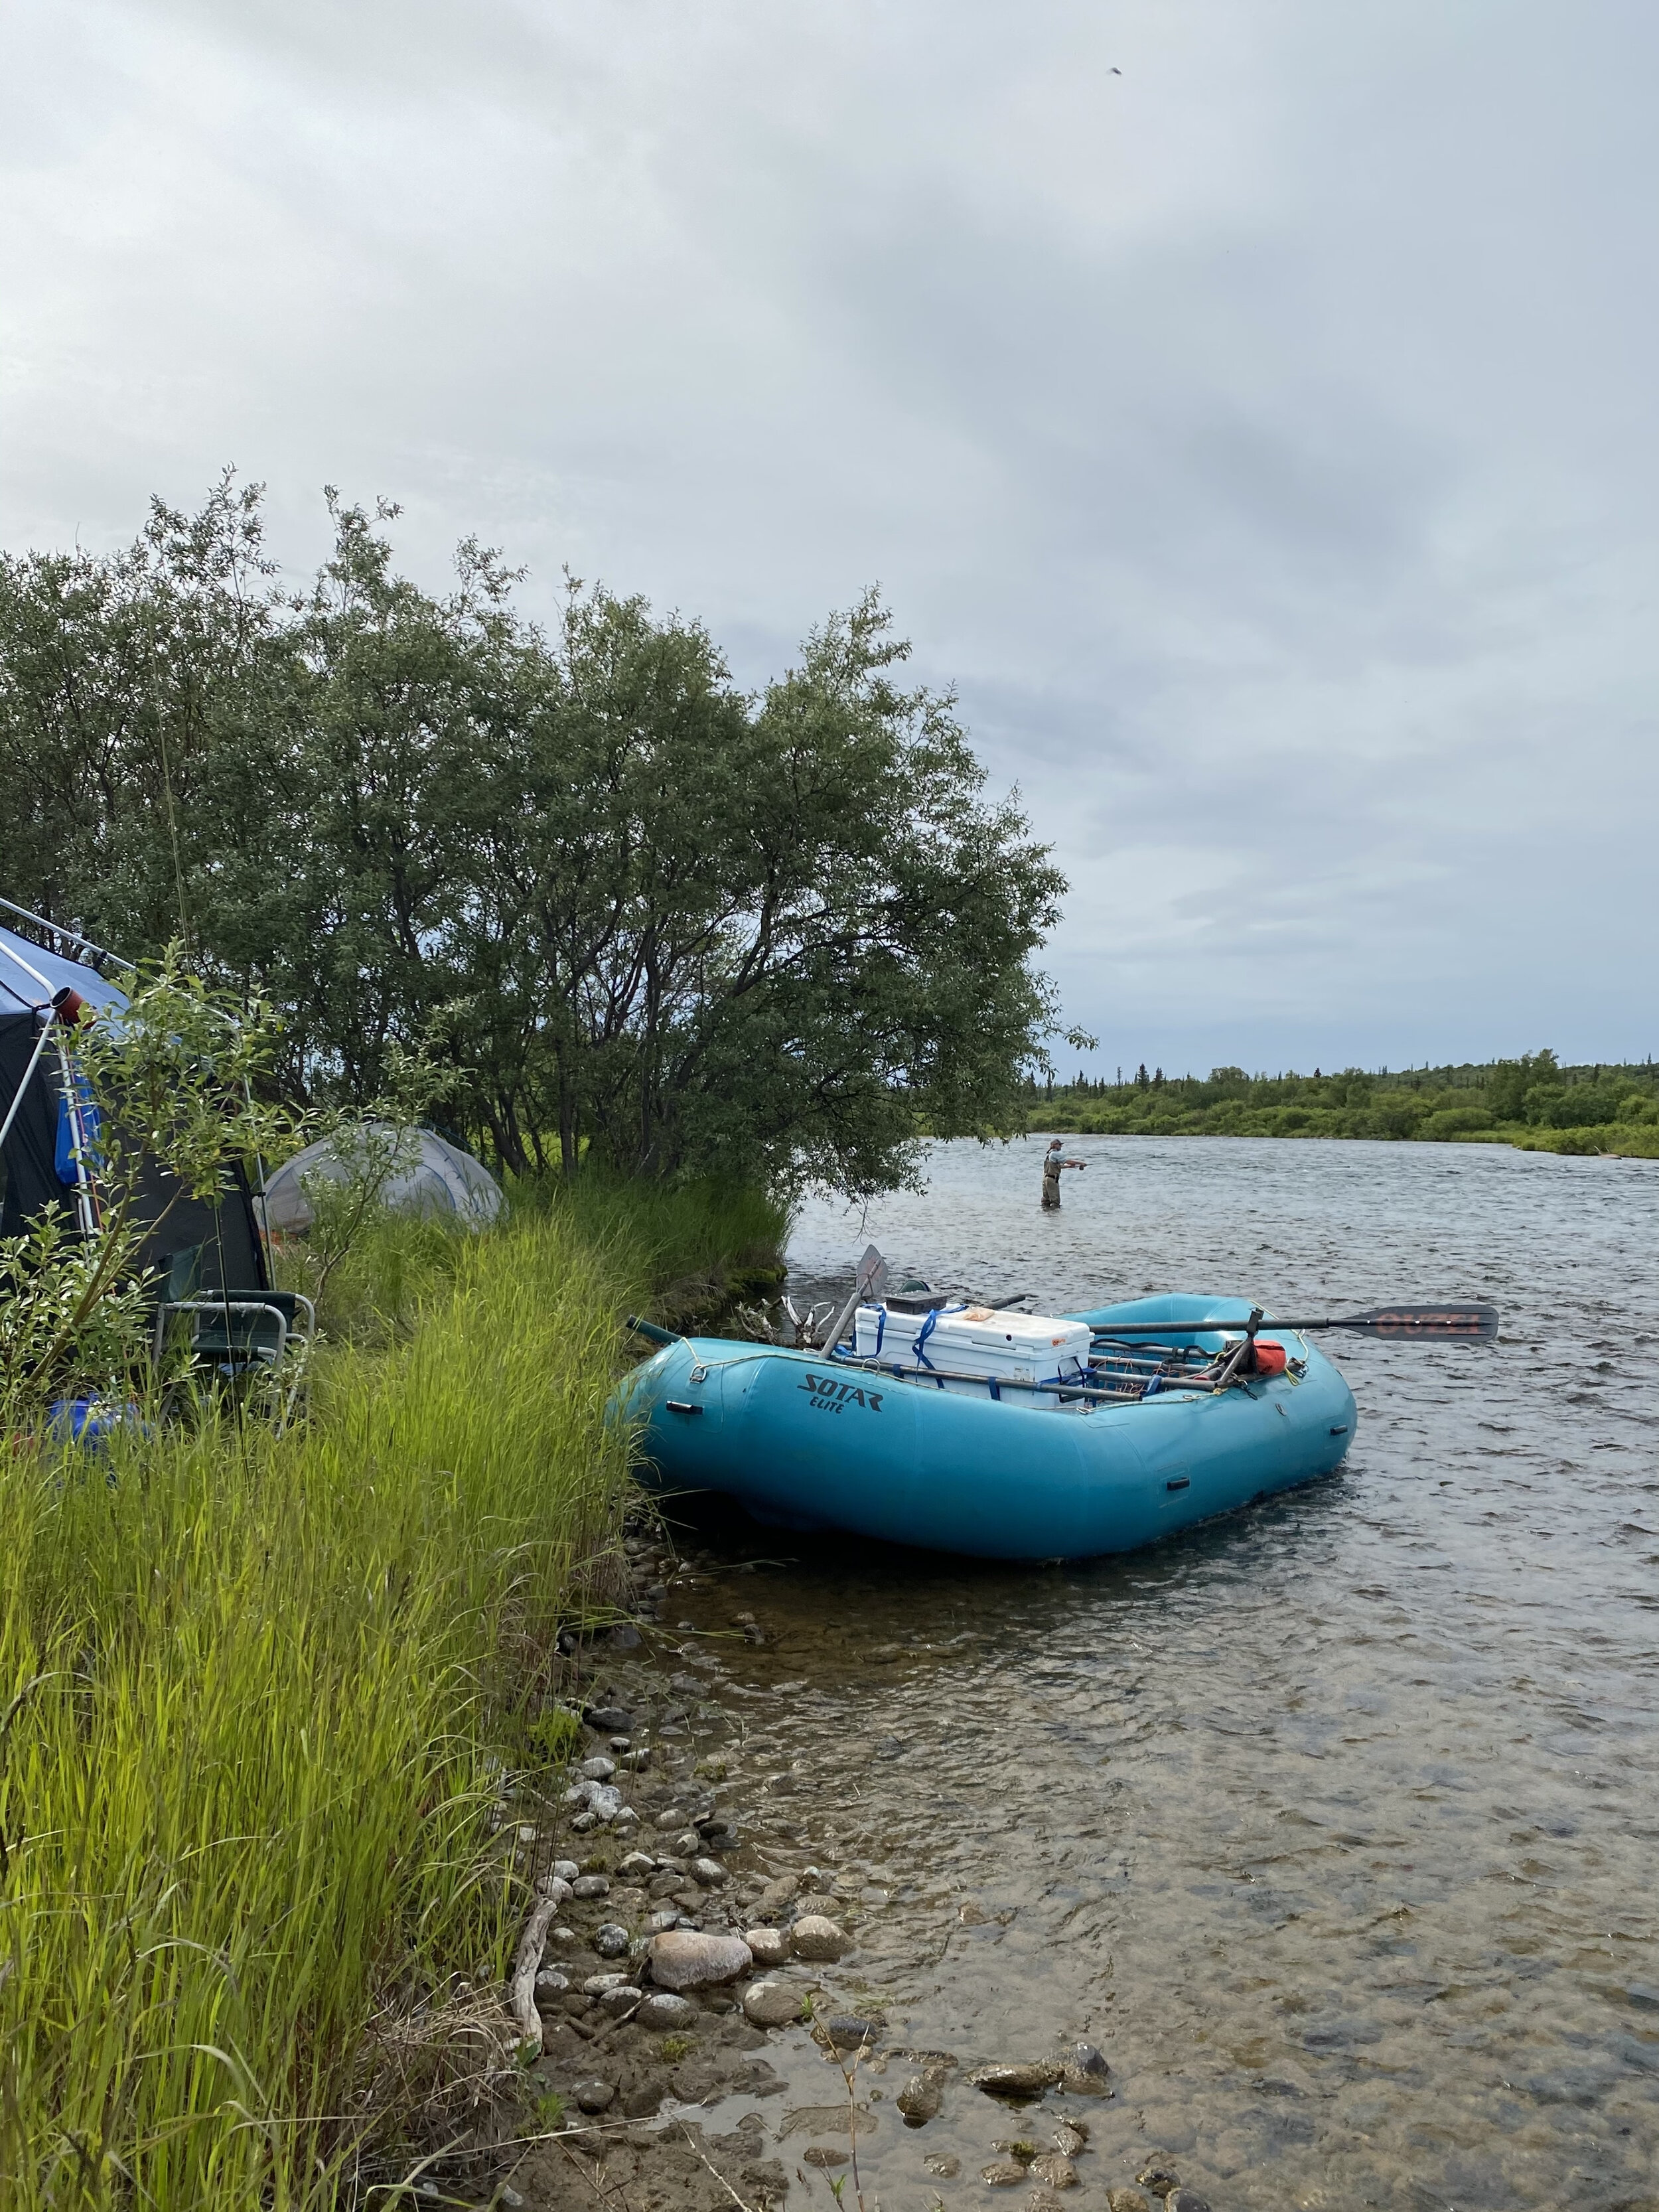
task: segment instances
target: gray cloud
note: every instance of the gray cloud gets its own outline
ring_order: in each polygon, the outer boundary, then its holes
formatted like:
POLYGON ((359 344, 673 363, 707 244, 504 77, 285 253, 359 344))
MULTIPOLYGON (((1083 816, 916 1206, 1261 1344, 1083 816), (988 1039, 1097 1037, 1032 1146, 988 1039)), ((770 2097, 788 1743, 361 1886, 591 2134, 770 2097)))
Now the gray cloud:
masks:
POLYGON ((1653 83, 1659 19, 1638 4, 1446 1, 1066 0, 669 5, 669 0, 132 0, 70 12, 29 0, 9 16, 0 85, 4 541, 115 543, 155 489, 188 501, 228 458, 270 483, 276 546, 300 568, 320 548, 320 483, 404 500, 403 557, 435 580, 456 538, 475 529, 532 564, 531 604, 549 605, 562 563, 702 616, 757 681, 821 613, 879 576, 930 679, 954 682, 994 778, 1018 781, 1075 884, 1052 963, 1105 1065, 1376 1061, 1555 1043, 1583 1056, 1653 1050, 1656 483, 1653 83))

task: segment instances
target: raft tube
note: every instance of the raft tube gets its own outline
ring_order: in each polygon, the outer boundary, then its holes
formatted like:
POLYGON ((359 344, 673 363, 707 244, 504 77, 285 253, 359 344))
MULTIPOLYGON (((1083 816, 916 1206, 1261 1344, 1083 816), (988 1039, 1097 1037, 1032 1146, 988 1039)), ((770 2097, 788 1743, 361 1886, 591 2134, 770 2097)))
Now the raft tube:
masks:
MULTIPOLYGON (((1217 1395, 1182 1389, 1175 1382, 1140 1402, 1078 1407, 1006 1390, 999 1401, 872 1373, 841 1356, 704 1337, 672 1340, 631 1372, 617 1396, 617 1413, 639 1425, 642 1480, 660 1492, 725 1492, 762 1522, 805 1532, 833 1528, 906 1546, 1006 1560, 1075 1559, 1131 1550, 1334 1471, 1355 1434, 1356 1403, 1342 1375, 1313 1343, 1263 1323, 1305 1371, 1255 1379, 1217 1395)), ((1194 1320, 1245 1322, 1254 1309, 1245 1301, 1171 1293, 1073 1315, 1100 1332, 1132 1321, 1169 1324, 1169 1341, 1220 1351, 1224 1338, 1192 1330, 1194 1320)))

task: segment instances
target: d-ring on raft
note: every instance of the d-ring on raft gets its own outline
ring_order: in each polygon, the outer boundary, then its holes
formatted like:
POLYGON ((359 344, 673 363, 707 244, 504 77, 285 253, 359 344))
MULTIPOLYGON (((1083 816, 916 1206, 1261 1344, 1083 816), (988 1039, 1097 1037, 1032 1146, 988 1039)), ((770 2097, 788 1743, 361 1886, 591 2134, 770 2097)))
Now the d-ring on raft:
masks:
POLYGON ((1055 1380, 1011 1383, 953 1369, 935 1331, 931 1365, 883 1343, 873 1357, 858 1358, 856 1334, 827 1351, 798 1351, 719 1338, 670 1338, 625 1379, 617 1411, 640 1425, 643 1479, 658 1490, 726 1492, 762 1522, 803 1531, 831 1528, 914 1547, 1008 1560, 1081 1558, 1129 1550, 1334 1471, 1355 1434, 1356 1401, 1337 1367, 1297 1330, 1273 1324, 1247 1302, 1170 1293, 1065 1317, 1088 1328, 1087 1357, 1055 1380))

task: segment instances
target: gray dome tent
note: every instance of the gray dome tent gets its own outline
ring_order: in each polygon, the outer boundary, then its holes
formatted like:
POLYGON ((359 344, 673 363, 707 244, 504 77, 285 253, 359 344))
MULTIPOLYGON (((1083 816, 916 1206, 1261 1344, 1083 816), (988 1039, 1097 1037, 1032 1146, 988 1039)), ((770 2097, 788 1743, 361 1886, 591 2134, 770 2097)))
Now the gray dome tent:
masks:
POLYGON ((434 1218, 455 1217, 473 1229, 482 1229, 498 1216, 503 1202, 501 1188, 478 1159, 428 1130, 373 1122, 325 1138, 302 1150, 268 1179, 264 1200, 266 1226, 276 1234, 303 1234, 315 1218, 306 1186, 320 1181, 343 1182, 365 1173, 385 1176, 378 1194, 381 1205, 434 1218))

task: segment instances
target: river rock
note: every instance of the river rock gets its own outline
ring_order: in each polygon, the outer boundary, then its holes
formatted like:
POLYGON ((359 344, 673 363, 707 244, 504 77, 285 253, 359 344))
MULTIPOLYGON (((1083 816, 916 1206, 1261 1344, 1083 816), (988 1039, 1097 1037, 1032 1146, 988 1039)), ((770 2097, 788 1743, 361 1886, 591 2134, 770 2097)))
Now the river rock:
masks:
POLYGON ((630 1945, 628 1928, 616 1923, 607 1923, 599 1927, 593 1939, 594 1948, 600 1956, 607 1959, 624 1957, 630 1945))
POLYGON ((580 1870, 576 1862, 567 1860, 558 1860, 554 1863, 551 1871, 553 1878, 572 1885, 578 1877, 580 1870))
POLYGON ((748 1946, 736 1936, 673 1930, 654 1936, 647 1948, 653 1978, 659 1985, 675 1990, 719 1984, 734 1980, 749 1971, 753 1962, 748 1946))
POLYGON ((838 2050, 849 2050, 873 2045, 879 2039, 880 2029, 873 2023, 851 2015, 832 2015, 822 2023, 824 2033, 833 2047, 838 2050))
POLYGON ((1179 2186, 1169 2193, 1164 2201, 1166 2212, 1211 2212, 1208 2202, 1198 2192, 1188 2187, 1179 2186))
POLYGON ((696 1882, 704 1887, 713 1887, 724 1884, 728 1878, 726 1869, 715 1859, 706 1856, 698 1856, 691 1862, 690 1873, 696 1882))
POLYGON ((601 1754, 597 1754, 581 1762, 576 1771, 581 1777, 599 1783, 610 1782, 617 1771, 615 1760, 601 1754))
POLYGON ((1015 2100, 1038 2098, 1060 2080, 1061 2066, 1054 2063, 1006 2063, 984 2065, 970 2070, 965 2077, 968 2084, 992 2095, 1015 2100))
POLYGON ((584 2081, 577 2084, 574 2093, 575 2101, 580 2110, 589 2114, 595 2114, 606 2111, 616 2097, 616 2086, 601 2079, 595 2078, 584 2081))
POLYGON ((647 1996, 642 1999, 636 2016, 636 2024, 656 2033, 666 2033, 684 2030, 692 2026, 699 2017, 696 2007, 684 1997, 661 1990, 647 1996))
POLYGON ((611 2017, 619 2020, 627 2018, 633 2014, 641 2002, 641 1994, 635 1984, 624 1981, 602 1994, 599 2002, 601 2010, 611 2017))
POLYGON ((569 1822, 573 1833, 585 1836, 599 1825, 598 1817, 591 1809, 585 1809, 577 1813, 569 1822))
POLYGON ((951 2154, 935 2153, 928 2155, 923 2160, 924 2168, 936 2177, 942 2179, 954 2179, 961 2172, 960 2159, 951 2154))
POLYGON ((1174 2167, 1161 2157, 1150 2158, 1136 2178, 1139 2184, 1156 2197, 1165 2197, 1180 2185, 1178 2175, 1174 2167))
POLYGON ((801 1960, 815 1963, 837 1961, 852 1946, 852 1939, 841 1927, 823 1915, 808 1914, 796 1919, 791 1933, 794 1954, 801 1960))
POLYGON ((791 1956, 791 1944, 788 1936, 775 1928, 757 1927, 744 1931, 744 1937, 757 1964, 766 1967, 773 1967, 783 1966, 791 1956))
POLYGON ((774 1878, 765 1885, 757 1901, 759 1911, 767 1921, 783 1913, 795 1900, 800 1891, 801 1884, 799 1875, 792 1874, 774 1878))
POLYGON ((648 1880, 656 1870, 657 1862, 653 1856, 642 1851, 635 1851, 628 1854, 622 1861, 617 1869, 619 1875, 626 1879, 637 1881, 648 1880))
POLYGON ((1073 2094, 1110 2095, 1109 2069, 1102 2053, 1090 2043, 1078 2041, 1062 2055, 1060 2080, 1065 2090, 1073 2094))
POLYGON ((1005 2158, 992 2162, 981 2170, 981 2179, 992 2187, 1012 2187, 1021 2185, 1026 2179, 1026 2168, 1016 2160, 1005 2158))
POLYGON ((1124 2187, 1110 2191, 1107 2201, 1109 2212, 1152 2212, 1149 2197, 1139 2189, 1124 2187))
POLYGON ((571 1985, 569 1977, 562 1970, 556 1968, 544 1968, 535 1976, 534 1994, 538 2003, 548 2002, 568 1990, 571 1985))
POLYGON ((1069 2122, 1061 2122, 1054 2132, 1052 2141, 1055 2148, 1068 2157, 1076 2157, 1086 2146, 1087 2137, 1085 2130, 1069 2122))
POLYGON ((605 1972, 588 1976, 582 1985, 584 1994, 590 1998, 600 1998, 609 1990, 626 1984, 631 1984, 631 1978, 625 1974, 615 1972, 605 1972))
POLYGON ((599 1706, 586 1709, 582 1715, 586 1724, 597 1733, 606 1734, 617 1733, 631 1734, 633 1730, 633 1716, 629 1711, 618 1706, 599 1706))
POLYGON ((909 2125, 921 2126, 939 2114, 942 2102, 942 2089, 939 2081, 921 2074, 910 2076, 899 2093, 896 2100, 898 2108, 909 2125))
POLYGON ((783 2025, 800 2018, 807 1993, 804 1986, 779 1981, 762 1980, 750 1984, 742 1995, 742 2008, 746 2018, 755 2026, 767 2027, 783 2025))
POLYGON ((1078 2179, 1075 2166, 1068 2156, 1057 2149, 1042 2153, 1030 2161, 1030 2171, 1036 2179, 1055 2189, 1065 2189, 1076 2186, 1078 2179))
POLYGON ((578 1875, 572 1884, 572 1893, 575 1899, 584 1901, 608 1897, 611 1885, 607 1877, 598 1873, 578 1875))

